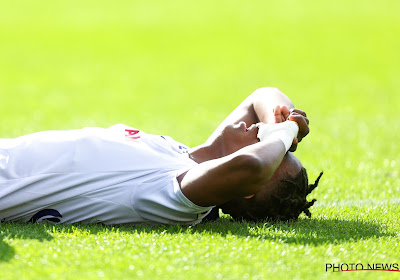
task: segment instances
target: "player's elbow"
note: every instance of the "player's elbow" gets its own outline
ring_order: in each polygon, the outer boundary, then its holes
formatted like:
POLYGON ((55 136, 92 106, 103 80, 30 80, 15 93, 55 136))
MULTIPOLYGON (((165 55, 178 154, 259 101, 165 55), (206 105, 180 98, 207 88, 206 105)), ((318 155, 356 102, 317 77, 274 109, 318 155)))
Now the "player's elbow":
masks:
POLYGON ((263 88, 259 88, 253 93, 255 96, 255 98, 260 98, 264 100, 278 101, 283 104, 290 108, 293 108, 294 106, 292 102, 279 88, 273 87, 261 87, 263 88))
POLYGON ((257 155, 249 154, 241 154, 243 155, 236 156, 235 159, 236 166, 238 166, 241 170, 245 170, 248 171, 249 175, 254 175, 258 173, 262 167, 262 162, 258 156, 257 155))
POLYGON ((240 156, 236 158, 237 163, 240 168, 244 180, 252 184, 265 184, 272 176, 276 169, 274 164, 267 162, 257 155, 251 154, 240 155, 240 156))

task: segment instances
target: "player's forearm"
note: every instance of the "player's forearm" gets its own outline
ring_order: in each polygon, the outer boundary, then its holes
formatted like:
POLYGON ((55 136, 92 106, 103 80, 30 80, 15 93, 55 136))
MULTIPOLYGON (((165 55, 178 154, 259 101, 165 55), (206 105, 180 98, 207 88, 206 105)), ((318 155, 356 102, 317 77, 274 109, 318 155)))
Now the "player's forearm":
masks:
POLYGON ((258 172, 255 177, 258 182, 262 185, 266 183, 272 176, 281 163, 284 156, 291 146, 294 139, 298 133, 299 127, 297 123, 292 121, 284 121, 286 122, 275 124, 260 124, 257 136, 260 140, 260 142, 244 147, 236 152, 237 155, 247 155, 255 159, 258 163, 255 168, 258 172))
POLYGON ((187 172, 178 177, 178 181, 185 196, 194 203, 201 206, 208 206, 221 204, 235 198, 243 197, 254 194, 264 187, 279 166, 285 154, 285 147, 282 141, 278 139, 271 139, 271 140, 258 143, 245 147, 234 153, 224 157, 207 161, 193 167, 187 172))
POLYGON ((267 183, 281 163, 283 158, 286 153, 286 149, 284 143, 280 139, 272 138, 265 141, 260 142, 246 147, 236 152, 236 155, 246 155, 252 157, 256 160, 258 164, 254 165, 256 170, 255 174, 253 174, 252 182, 262 186, 267 183))
POLYGON ((216 160, 218 163, 209 174, 208 179, 214 177, 211 182, 217 186, 213 189, 216 195, 212 198, 219 200, 216 204, 219 204, 234 198, 241 197, 254 194, 265 186, 281 163, 286 152, 285 146, 281 140, 274 138, 269 140, 260 142, 243 148, 228 156, 216 160))
POLYGON ((295 107, 288 97, 276 88, 266 87, 258 89, 251 94, 237 107, 231 112, 206 141, 207 145, 211 145, 220 134, 225 127, 230 124, 234 124, 243 121, 249 126, 258 122, 271 123, 275 123, 274 114, 273 110, 277 105, 282 106, 286 106, 289 110, 295 107))

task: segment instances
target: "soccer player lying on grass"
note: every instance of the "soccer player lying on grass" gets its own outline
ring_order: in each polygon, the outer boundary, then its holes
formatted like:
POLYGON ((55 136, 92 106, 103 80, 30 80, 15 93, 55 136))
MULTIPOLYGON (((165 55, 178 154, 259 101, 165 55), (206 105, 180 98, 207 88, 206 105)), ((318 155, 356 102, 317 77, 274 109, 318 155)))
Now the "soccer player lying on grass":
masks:
POLYGON ((306 197, 319 183, 309 186, 306 172, 299 161, 290 151, 296 150, 297 144, 309 132, 307 116, 303 111, 295 109, 289 98, 275 88, 262 88, 252 94, 229 115, 203 145, 190 149, 167 136, 151 135, 121 124, 106 128, 88 128, 66 131, 44 131, 12 139, 0 139, 0 221, 22 221, 39 222, 44 220, 59 223, 75 223, 134 224, 138 223, 193 224, 200 222, 215 207, 216 211, 220 208, 236 219, 256 220, 271 219, 285 220, 297 218, 302 211, 310 216, 308 209, 315 201, 307 202, 306 197))

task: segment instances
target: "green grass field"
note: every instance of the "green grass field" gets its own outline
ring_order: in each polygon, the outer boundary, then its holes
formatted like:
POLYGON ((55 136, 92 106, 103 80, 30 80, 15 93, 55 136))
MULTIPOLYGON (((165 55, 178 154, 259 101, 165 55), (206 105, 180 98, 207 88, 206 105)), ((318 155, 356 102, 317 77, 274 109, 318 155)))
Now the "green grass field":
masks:
POLYGON ((400 2, 394 0, 314 1, 308 0, 260 1, 135 1, 38 1, 17 0, 0 3, 0 137, 7 138, 42 130, 79 128, 86 126, 108 126, 121 122, 151 133, 167 134, 191 146, 201 144, 230 111, 257 87, 276 86, 290 96, 297 107, 308 112, 311 132, 296 152, 313 180, 322 169, 325 174, 313 195, 318 201, 312 209, 312 220, 302 216, 298 222, 282 223, 234 223, 227 216, 217 222, 188 227, 172 226, 142 227, 84 225, 0 224, 0 279, 299 279, 392 279, 400 277, 400 272, 359 271, 334 273, 325 271, 326 263, 400 264, 400 78, 400 2))

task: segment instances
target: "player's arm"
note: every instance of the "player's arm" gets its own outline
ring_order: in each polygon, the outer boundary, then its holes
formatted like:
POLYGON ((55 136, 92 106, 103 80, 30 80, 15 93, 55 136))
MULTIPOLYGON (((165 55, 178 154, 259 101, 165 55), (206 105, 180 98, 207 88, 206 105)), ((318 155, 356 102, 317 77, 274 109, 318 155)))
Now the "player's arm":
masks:
POLYGON ((211 145, 227 125, 238 123, 243 120, 248 126, 259 122, 266 123, 278 123, 286 121, 291 116, 291 120, 295 121, 299 118, 304 118, 307 123, 307 133, 303 134, 304 130, 300 130, 298 137, 294 139, 293 144, 290 149, 293 153, 297 148, 297 143, 301 141, 307 134, 309 130, 308 128, 309 120, 308 120, 305 112, 299 109, 294 108, 292 101, 283 93, 279 89, 270 87, 265 87, 256 90, 249 96, 236 108, 232 111, 207 140, 206 144, 211 145))
POLYGON ((245 197, 256 193, 265 186, 281 163, 284 156, 289 149, 293 140, 298 134, 299 130, 307 130, 307 125, 303 116, 292 116, 293 112, 289 117, 296 121, 287 121, 277 124, 259 124, 258 136, 260 141, 242 148, 228 155, 215 159, 202 162, 177 178, 184 194, 194 203, 201 206, 208 206, 221 204, 234 198, 245 197))
POLYGON ((249 126, 252 124, 260 122, 267 123, 282 122, 281 115, 288 118, 290 109, 294 109, 294 106, 291 100, 277 88, 265 87, 256 90, 249 96, 236 108, 232 111, 218 127, 208 139, 207 142, 210 143, 214 141, 225 127, 230 124, 234 124, 243 121, 249 126), (275 109, 279 107, 279 115, 280 121, 276 121, 278 115, 275 109), (283 113, 280 109, 283 108, 283 113))
POLYGON ((203 162, 178 177, 178 181, 185 196, 194 203, 201 206, 211 206, 221 204, 235 198, 248 196, 257 193, 270 179, 280 164, 286 152, 286 148, 282 141, 276 138, 265 141, 262 141, 252 145, 245 147, 230 155, 220 158, 203 162))

